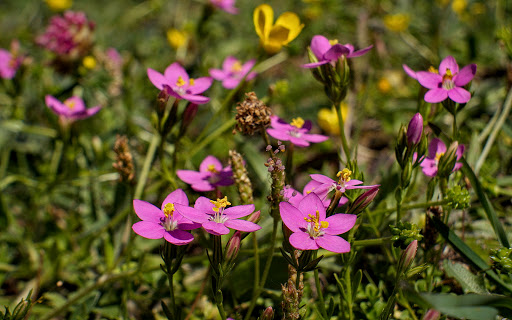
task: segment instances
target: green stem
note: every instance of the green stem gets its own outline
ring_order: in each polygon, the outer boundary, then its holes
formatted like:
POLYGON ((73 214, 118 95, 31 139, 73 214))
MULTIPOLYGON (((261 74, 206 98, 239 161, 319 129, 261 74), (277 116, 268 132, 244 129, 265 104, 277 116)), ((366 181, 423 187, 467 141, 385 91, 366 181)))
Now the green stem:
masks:
POLYGON ((292 184, 293 164, 294 145, 295 144, 291 143, 287 146, 287 154, 285 170, 286 183, 291 184, 292 184))
POLYGON ((458 130, 457 129, 457 121, 456 114, 457 116, 456 112, 454 115, 453 113, 453 130, 452 139, 453 141, 457 141, 458 130))
POLYGON ((137 199, 141 197, 148 178, 148 175, 158 146, 160 142, 160 134, 154 134, 150 143, 146 157, 144 161, 143 167, 140 175, 135 189, 134 198, 137 199))
POLYGON ((233 118, 227 121, 220 127, 210 134, 207 137, 200 141, 196 140, 194 144, 196 147, 188 153, 188 157, 190 158, 194 156, 197 152, 201 150, 219 136, 229 129, 232 128, 235 123, 235 119, 233 118))
MULTIPOLYGON (((422 208, 434 206, 444 205, 449 201, 447 200, 442 200, 438 201, 431 201, 419 203, 416 203, 402 206, 402 210, 406 210, 422 208)), ((396 208, 384 208, 386 209, 381 209, 370 212, 370 216, 371 215, 383 214, 392 212, 396 210, 396 208)))
POLYGON ((349 145, 345 133, 345 129, 343 116, 341 110, 342 109, 338 106, 334 105, 335 110, 336 109, 339 125, 340 135, 342 142, 342 147, 346 157, 346 162, 350 161, 351 158, 349 145))
POLYGON ((259 286, 260 280, 260 270, 259 251, 257 237, 255 232, 252 233, 254 252, 253 250, 254 260, 254 271, 253 292, 253 297, 258 295, 259 286))
MULTIPOLYGON (((322 289, 319 278, 319 272, 318 268, 315 268, 314 273, 315 280, 315 284, 319 300, 320 308, 320 310, 324 319, 328 319, 327 312, 325 307, 325 303, 323 295, 322 289)), ((317 257, 318 250, 316 250, 313 255, 313 259, 316 259, 317 257)), ((297 275, 299 279, 299 274, 297 274, 297 275)))
POLYGON ((170 295, 171 311, 174 317, 176 317, 176 307, 174 291, 173 282, 173 274, 172 272, 168 272, 170 271, 168 267, 167 273, 169 286, 170 295))

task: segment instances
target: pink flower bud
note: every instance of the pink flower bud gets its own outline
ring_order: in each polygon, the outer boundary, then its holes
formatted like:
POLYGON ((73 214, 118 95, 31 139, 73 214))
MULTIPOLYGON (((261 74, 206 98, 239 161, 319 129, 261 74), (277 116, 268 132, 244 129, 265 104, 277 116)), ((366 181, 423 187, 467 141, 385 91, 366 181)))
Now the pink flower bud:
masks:
POLYGON ((415 145, 419 143, 421 139, 423 131, 423 119, 420 113, 416 113, 413 117, 409 123, 407 130, 407 141, 409 145, 415 145))
POLYGON ((416 255, 418 245, 418 241, 414 239, 407 247, 402 254, 399 263, 399 272, 405 272, 408 270, 412 263, 416 255))
POLYGON ((425 314, 422 320, 438 320, 440 317, 440 312, 436 310, 432 309, 429 309, 425 314))
POLYGON ((273 308, 269 306, 269 307, 265 309, 260 318, 260 320, 272 320, 274 317, 274 312, 273 308))
POLYGON ((248 221, 255 223, 258 223, 261 218, 261 211, 259 210, 251 214, 247 220, 248 221))
POLYGON ((240 249, 241 237, 241 232, 237 230, 229 240, 226 246, 226 260, 229 261, 233 261, 237 256, 240 249))
POLYGON ((352 214, 358 214, 361 212, 373 201, 377 194, 379 190, 379 186, 377 186, 371 189, 370 189, 362 194, 350 205, 348 211, 345 213, 352 214))

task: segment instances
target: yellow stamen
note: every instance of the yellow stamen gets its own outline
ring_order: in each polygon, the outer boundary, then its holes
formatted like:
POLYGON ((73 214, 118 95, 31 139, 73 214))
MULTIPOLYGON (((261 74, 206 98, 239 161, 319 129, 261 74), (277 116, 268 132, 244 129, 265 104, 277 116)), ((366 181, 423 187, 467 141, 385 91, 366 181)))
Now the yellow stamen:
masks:
POLYGON ((336 44, 338 44, 338 40, 336 39, 332 39, 334 40, 329 40, 329 44, 332 46, 336 44))
POLYGON ((211 164, 209 166, 208 164, 207 170, 210 172, 214 173, 218 173, 219 172, 215 169, 215 165, 211 164))
POLYGON ((340 177, 340 179, 346 182, 350 181, 351 179, 350 177, 352 173, 352 171, 346 168, 341 171, 338 172, 336 176, 339 177, 340 177))
POLYGON ((163 211, 166 217, 173 216, 173 212, 175 211, 175 208, 173 203, 168 203, 164 206, 164 210, 163 211))
POLYGON ((435 68, 432 66, 430 66, 428 70, 428 71, 432 73, 439 74, 439 71, 435 68))
POLYGON ((320 221, 319 213, 318 209, 315 214, 316 215, 308 214, 308 217, 303 218, 306 222, 310 222, 314 223, 314 227, 313 228, 315 232, 319 232, 321 228, 327 228, 329 225, 330 224, 326 221, 320 221))
POLYGON ((76 104, 74 101, 68 101, 70 100, 64 102, 64 103, 68 108, 72 110, 72 108, 73 110, 76 104))
POLYGON ((238 61, 237 61, 232 65, 231 70, 233 72, 238 72, 242 71, 242 64, 238 61))
POLYGON ((289 124, 299 129, 304 125, 305 121, 300 117, 292 119, 291 123, 289 124))
POLYGON ((444 154, 444 152, 439 152, 441 153, 436 153, 435 158, 436 161, 439 161, 440 159, 444 154))
POLYGON ((443 81, 447 80, 451 80, 453 77, 453 75, 450 69, 448 68, 447 68, 444 76, 443 77, 443 81))
POLYGON ((179 76, 177 81, 176 84, 179 87, 184 86, 186 84, 184 80, 181 76, 179 76))
POLYGON ((195 82, 193 78, 190 78, 189 81, 189 85, 192 86, 193 86, 195 82))
POLYGON ((214 204, 213 211, 218 212, 221 208, 225 208, 227 206, 232 204, 227 200, 227 196, 226 196, 222 199, 217 199, 217 201, 213 200, 210 200, 211 203, 214 204))

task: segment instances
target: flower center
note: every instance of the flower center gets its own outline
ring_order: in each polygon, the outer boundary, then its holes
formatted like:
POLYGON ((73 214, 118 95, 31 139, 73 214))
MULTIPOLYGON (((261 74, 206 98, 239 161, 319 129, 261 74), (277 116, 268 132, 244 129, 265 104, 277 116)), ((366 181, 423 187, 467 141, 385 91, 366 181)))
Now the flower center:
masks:
POLYGON ((340 178, 339 179, 338 182, 334 182, 330 189, 329 188, 329 192, 333 190, 340 190, 341 192, 345 192, 345 188, 346 182, 350 181, 351 179, 350 177, 352 173, 352 171, 346 168, 341 171, 338 172, 336 176, 340 178))
POLYGON ((241 70, 242 72, 242 63, 241 65, 240 61, 236 61, 232 66, 231 68, 231 72, 236 73, 240 72, 241 70))
POLYGON ((439 74, 439 71, 435 68, 432 66, 430 66, 428 70, 431 74, 432 73, 439 74))
POLYGON ((320 236, 324 234, 324 233, 325 232, 321 230, 327 228, 330 224, 326 221, 320 221, 319 213, 318 209, 315 214, 316 215, 308 214, 308 217, 305 217, 304 220, 309 223, 307 227, 307 232, 311 237, 315 238, 320 236))
POLYGON ((69 109, 73 110, 76 104, 74 101, 72 101, 68 100, 64 102, 64 106, 65 104, 69 109))
POLYGON ((214 200, 210 200, 210 202, 215 206, 211 209, 216 213, 210 218, 210 221, 213 221, 219 223, 224 223, 228 218, 222 214, 225 208, 225 207, 232 204, 227 200, 227 196, 223 197, 225 198, 214 200))
POLYGON ((164 227, 166 231, 172 231, 178 228, 178 221, 174 219, 173 218, 173 214, 175 210, 174 204, 172 203, 167 203, 164 207, 163 214, 164 212, 165 217, 161 223, 162 226, 164 227))
POLYGON ((435 159, 436 163, 438 163, 440 159, 444 154, 444 152, 436 152, 435 159))
POLYGON ((295 127, 299 129, 301 129, 303 126, 305 122, 301 117, 296 118, 292 119, 291 123, 290 124, 290 125, 295 127))
POLYGON ((447 68, 442 80, 442 87, 447 90, 453 89, 455 86, 453 80, 452 82, 453 75, 450 69, 448 68, 447 68))
POLYGON ((332 46, 333 46, 339 42, 338 39, 331 39, 333 40, 329 40, 329 44, 332 46))
POLYGON ((211 164, 209 166, 208 164, 207 170, 212 173, 217 173, 219 172, 215 169, 215 165, 211 164))
POLYGON ((186 83, 182 77, 180 76, 179 76, 177 81, 176 84, 179 87, 181 87, 185 85, 186 83))

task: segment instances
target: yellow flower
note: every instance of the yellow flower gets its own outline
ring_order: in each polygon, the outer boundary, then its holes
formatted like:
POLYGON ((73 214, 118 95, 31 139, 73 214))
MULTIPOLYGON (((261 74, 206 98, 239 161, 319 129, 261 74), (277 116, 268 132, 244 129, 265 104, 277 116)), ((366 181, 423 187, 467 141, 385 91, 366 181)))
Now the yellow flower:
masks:
POLYGON ((89 55, 89 56, 84 57, 82 62, 83 66, 87 68, 88 69, 93 69, 95 68, 97 63, 95 58, 94 57, 89 55))
POLYGON ((389 30, 395 32, 402 32, 406 30, 407 30, 410 21, 410 17, 408 14, 398 13, 399 14, 390 15, 386 15, 383 20, 384 22, 385 27, 389 30))
POLYGON ((45 0, 46 3, 51 10, 56 11, 63 11, 71 7, 72 3, 72 0, 45 0))
POLYGON ((272 7, 266 4, 262 4, 254 10, 253 19, 256 32, 260 39, 261 44, 267 53, 272 54, 279 52, 284 45, 286 45, 298 36, 304 26, 300 21, 299 17, 294 13, 290 12, 286 12, 280 15, 274 25, 273 23, 274 13, 272 7))
POLYGON ((187 32, 178 30, 173 28, 174 29, 169 29, 167 32, 167 39, 172 48, 177 49, 187 45, 189 38, 187 32))
POLYGON ((466 0, 454 0, 451 6, 453 11, 459 16, 464 14, 466 10, 468 4, 466 0))
MULTIPOLYGON (((339 124, 337 115, 336 111, 334 107, 330 108, 332 109, 322 108, 318 113, 318 124, 322 129, 330 134, 335 135, 339 135, 339 124)), ((347 104, 342 102, 340 106, 341 111, 344 121, 346 121, 348 114, 349 109, 347 104)))

